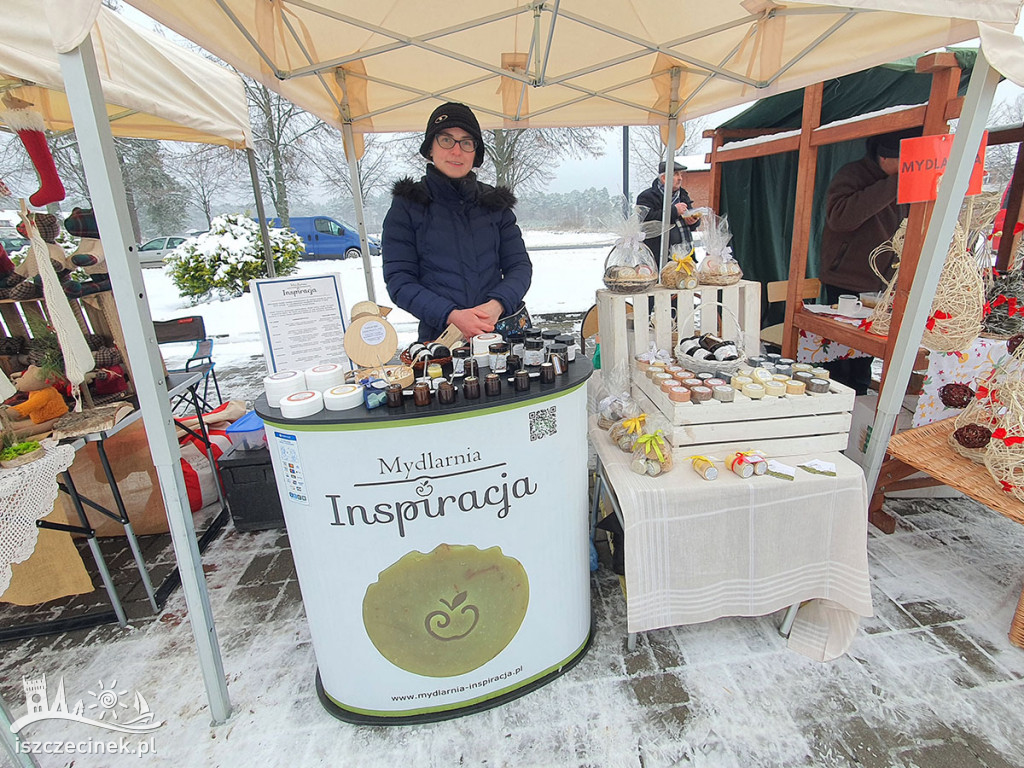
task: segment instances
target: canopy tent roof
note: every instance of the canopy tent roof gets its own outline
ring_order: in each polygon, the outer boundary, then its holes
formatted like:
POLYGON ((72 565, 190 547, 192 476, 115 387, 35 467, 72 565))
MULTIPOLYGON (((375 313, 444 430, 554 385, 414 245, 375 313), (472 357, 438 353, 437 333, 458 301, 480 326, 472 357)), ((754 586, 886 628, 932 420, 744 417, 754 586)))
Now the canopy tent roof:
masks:
MULTIPOLYGON (((79 40, 91 29, 107 111, 114 136, 200 142, 242 148, 252 144, 246 99, 240 78, 228 69, 129 23, 99 3, 80 3, 68 7, 58 20, 65 33, 70 23, 80 31, 79 40)), ((54 46, 50 23, 40 4, 34 0, 4 0, 4 19, 8 32, 0 42, 0 92, 8 92, 33 104, 33 109, 42 113, 48 130, 59 132, 73 129, 64 82, 54 46)))
POLYGON ((635 4, 614 0, 486 0, 439 7, 416 0, 264 0, 129 0, 133 5, 336 127, 350 119, 354 132, 422 130, 427 115, 440 100, 459 100, 474 108, 484 128, 666 124, 672 107, 683 120, 978 36, 981 21, 995 26, 995 32, 1012 30, 1021 6, 1017 0, 856 0, 849 2, 790 0, 647 0, 635 4), (673 95, 672 70, 680 72, 678 87, 673 95))

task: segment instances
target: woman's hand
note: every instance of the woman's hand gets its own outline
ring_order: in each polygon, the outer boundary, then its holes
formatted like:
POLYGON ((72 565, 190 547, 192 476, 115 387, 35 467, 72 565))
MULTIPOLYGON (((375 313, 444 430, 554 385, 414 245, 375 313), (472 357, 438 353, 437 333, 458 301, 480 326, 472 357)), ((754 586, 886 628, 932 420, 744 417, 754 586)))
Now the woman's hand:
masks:
POLYGON ((503 309, 501 303, 495 300, 491 300, 485 303, 472 308, 452 310, 447 319, 450 324, 454 324, 467 339, 473 336, 493 331, 496 322, 501 316, 503 309))

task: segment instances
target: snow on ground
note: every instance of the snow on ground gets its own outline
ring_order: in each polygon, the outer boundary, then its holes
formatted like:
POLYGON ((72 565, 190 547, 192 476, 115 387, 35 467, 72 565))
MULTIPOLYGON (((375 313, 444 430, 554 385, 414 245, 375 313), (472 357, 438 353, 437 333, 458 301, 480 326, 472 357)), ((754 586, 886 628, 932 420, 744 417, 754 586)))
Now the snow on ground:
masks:
MULTIPOLYGON (((524 238, 531 253, 534 269, 532 286, 524 301, 532 314, 584 312, 594 304, 596 290, 602 287, 603 264, 610 246, 585 247, 590 244, 608 244, 615 238, 609 233, 549 232, 527 231, 524 238), (558 250, 541 250, 546 246, 557 246, 558 250)), ((153 320, 164 320, 190 315, 202 315, 209 336, 215 339, 216 359, 220 367, 245 364, 262 353, 256 310, 252 295, 248 294, 224 301, 214 300, 192 306, 188 300, 180 297, 166 269, 144 269, 143 276, 153 320)), ((368 298, 361 259, 344 260, 321 260, 300 262, 298 275, 314 275, 334 272, 340 276, 346 307, 368 298)), ((405 311, 395 308, 387 318, 397 329, 402 347, 415 340, 417 321, 405 311)), ((378 304, 392 306, 382 276, 381 257, 371 257, 378 304)), ((177 363, 176 348, 168 346, 168 363, 177 363)), ((191 345, 177 345, 183 360, 191 350, 191 345)))

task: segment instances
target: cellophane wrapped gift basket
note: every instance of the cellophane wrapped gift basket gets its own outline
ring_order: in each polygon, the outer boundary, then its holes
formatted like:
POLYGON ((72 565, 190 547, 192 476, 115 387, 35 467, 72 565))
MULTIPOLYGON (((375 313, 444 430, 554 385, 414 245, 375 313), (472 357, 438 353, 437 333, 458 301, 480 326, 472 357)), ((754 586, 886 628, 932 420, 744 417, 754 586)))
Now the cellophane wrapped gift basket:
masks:
POLYGON ((632 294, 646 291, 657 283, 659 275, 656 260, 650 249, 644 243, 645 238, 658 233, 661 225, 658 221, 646 222, 642 221, 648 210, 645 206, 636 206, 630 216, 620 221, 618 227, 619 235, 605 261, 603 282, 611 292, 632 294))
POLYGON ((700 229, 703 244, 706 254, 698 267, 697 276, 701 284, 725 286, 739 282, 743 276, 742 269, 732 254, 732 250, 729 244, 732 236, 729 229, 727 216, 719 216, 707 210, 702 216, 700 229))

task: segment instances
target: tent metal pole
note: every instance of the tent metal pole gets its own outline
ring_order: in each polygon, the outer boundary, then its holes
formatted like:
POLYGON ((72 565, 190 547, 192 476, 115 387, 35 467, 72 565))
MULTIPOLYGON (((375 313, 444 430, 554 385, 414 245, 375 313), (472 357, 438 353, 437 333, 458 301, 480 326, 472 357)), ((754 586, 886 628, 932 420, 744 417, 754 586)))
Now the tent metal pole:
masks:
POLYGON ((169 398, 139 262, 134 257, 137 246, 131 234, 125 191, 105 107, 91 33, 74 50, 58 55, 91 197, 109 266, 112 288, 123 331, 128 358, 135 373, 135 383, 150 449, 158 476, 202 674, 214 725, 225 722, 231 713, 222 660, 193 523, 180 464, 180 451, 174 432, 169 398))
POLYGON ((376 303, 376 299, 374 283, 364 216, 361 186, 358 169, 358 162, 355 154, 354 137, 351 122, 345 121, 342 126, 346 154, 349 166, 351 183, 357 228, 359 232, 367 294, 369 300, 376 303))
POLYGON ((865 471, 869 492, 875 487, 893 428, 901 405, 926 322, 971 173, 1000 76, 988 63, 983 50, 978 51, 946 169, 938 188, 937 197, 893 353, 888 365, 865 457, 865 471))
POLYGON ((273 255, 265 211, 255 158, 255 154, 252 148, 247 147, 245 151, 252 184, 260 229, 262 237, 264 256, 270 278, 276 278, 276 272, 273 260, 273 255))
POLYGON ((11 732, 12 719, 10 713, 2 699, 0 699, 0 731, 3 735, 2 740, 3 745, 14 765, 20 768, 40 768, 39 764, 35 759, 33 755, 24 753, 19 750, 19 738, 11 732))
POLYGON ((623 126, 622 131, 622 141, 623 145, 622 156, 622 180, 624 203, 624 215, 628 217, 633 207, 630 199, 629 176, 629 126, 623 126))
POLYGON ((676 140, 678 124, 678 90, 680 79, 680 68, 674 68, 671 72, 671 93, 669 113, 668 134, 666 146, 665 161, 666 167, 664 176, 665 180, 663 199, 662 221, 660 244, 660 252, 657 256, 659 274, 667 261, 671 227, 672 187, 674 179, 676 140))

